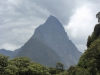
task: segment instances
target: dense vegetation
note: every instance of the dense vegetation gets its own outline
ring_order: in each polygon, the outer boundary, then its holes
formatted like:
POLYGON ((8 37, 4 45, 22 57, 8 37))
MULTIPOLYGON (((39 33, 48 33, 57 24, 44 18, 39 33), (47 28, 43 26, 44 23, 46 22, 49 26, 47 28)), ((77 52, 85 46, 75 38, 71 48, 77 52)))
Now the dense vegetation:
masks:
POLYGON ((89 47, 81 57, 77 65, 75 66, 71 66, 68 70, 68 75, 100 75, 100 37, 97 38, 99 39, 97 39, 91 43, 90 47, 89 47))
POLYGON ((91 36, 88 36, 87 45, 87 47, 90 47, 91 43, 99 37, 100 33, 100 24, 97 24, 94 28, 94 30, 91 36))
POLYGON ((63 64, 59 62, 56 64, 56 68, 50 67, 46 67, 42 65, 35 62, 31 62, 29 58, 25 57, 15 58, 11 60, 8 60, 8 56, 0 55, 0 75, 55 75, 59 74, 59 73, 64 71, 64 65, 63 64))

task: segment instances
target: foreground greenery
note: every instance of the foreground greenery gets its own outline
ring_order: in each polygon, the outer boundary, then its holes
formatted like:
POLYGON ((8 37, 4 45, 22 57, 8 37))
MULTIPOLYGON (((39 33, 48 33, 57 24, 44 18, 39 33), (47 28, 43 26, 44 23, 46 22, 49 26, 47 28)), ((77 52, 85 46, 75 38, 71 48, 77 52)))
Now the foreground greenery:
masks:
POLYGON ((64 65, 60 63, 58 63, 56 64, 56 68, 50 67, 46 67, 42 65, 35 62, 31 62, 30 59, 25 57, 15 58, 11 60, 8 60, 8 56, 0 55, 0 75, 55 75, 59 74, 59 73, 64 71, 64 65))
POLYGON ((81 57, 77 65, 76 66, 72 66, 68 69, 67 73, 68 71, 68 75, 100 75, 100 37, 92 43, 91 44, 90 46, 81 57))

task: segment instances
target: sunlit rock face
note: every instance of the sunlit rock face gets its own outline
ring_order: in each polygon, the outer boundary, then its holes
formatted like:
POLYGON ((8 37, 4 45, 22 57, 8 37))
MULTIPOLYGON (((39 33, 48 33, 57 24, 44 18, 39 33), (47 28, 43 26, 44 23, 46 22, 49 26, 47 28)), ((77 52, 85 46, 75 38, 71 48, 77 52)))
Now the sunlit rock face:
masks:
POLYGON ((19 57, 22 56, 27 56, 31 58, 32 60, 47 66, 56 66, 54 65, 58 62, 60 62, 64 64, 66 69, 71 65, 75 65, 78 61, 80 56, 81 56, 82 53, 78 51, 76 47, 72 42, 73 41, 69 40, 68 36, 64 29, 63 25, 61 23, 56 17, 52 16, 50 16, 46 21, 45 23, 36 28, 34 33, 32 37, 25 43, 21 50, 18 54, 17 56, 19 57))

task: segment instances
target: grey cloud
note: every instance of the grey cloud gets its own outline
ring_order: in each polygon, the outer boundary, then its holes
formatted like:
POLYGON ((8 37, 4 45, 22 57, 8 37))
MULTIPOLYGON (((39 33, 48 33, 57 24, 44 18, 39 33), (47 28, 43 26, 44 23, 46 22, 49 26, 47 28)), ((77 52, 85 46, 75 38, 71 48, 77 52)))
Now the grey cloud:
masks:
MULTIPOLYGON (((92 2, 88 0, 0 0, 0 35, 3 35, 1 36, 0 37, 0 48, 2 48, 2 44, 3 45, 7 43, 9 43, 15 45, 17 47, 18 47, 24 44, 32 35, 33 34, 36 27, 45 22, 45 21, 49 15, 53 15, 57 17, 63 24, 63 25, 67 25, 69 23, 70 19, 70 18, 75 12, 76 8, 81 6, 83 4, 87 2, 92 2)), ((97 10, 92 13, 96 14, 100 6, 98 2, 95 2, 95 8, 94 6, 93 11, 94 9, 97 10), (97 3, 97 7, 96 5, 97 3)), ((72 38, 75 43, 78 44, 79 44, 79 41, 77 40, 78 39, 72 38)), ((85 43, 83 42, 82 42, 80 43, 85 43)), ((71 37, 70 35, 69 37, 71 37)))
POLYGON ((42 12, 40 11, 39 13, 39 10, 43 10, 43 11, 48 13, 48 12, 37 6, 35 3, 31 4, 31 2, 27 2, 27 4, 25 1, 21 2, 23 1, 19 1, 16 5, 6 1, 7 2, 3 3, 1 1, 1 15, 0 13, 1 19, 0 18, 1 24, 5 23, 6 20, 12 20, 10 21, 15 22, 22 18, 25 18, 29 20, 31 16, 32 17, 39 17, 36 15, 44 15, 40 13, 42 12))
POLYGON ((32 35, 36 27, 44 22, 49 15, 54 15, 64 24, 66 23, 67 24, 69 20, 69 18, 72 14, 72 11, 74 4, 71 4, 71 1, 67 0, 68 1, 64 0, 65 1, 59 0, 44 0, 40 1, 36 0, 1 0, 0 3, 0 18, 1 16, 0 21, 0 34, 3 36, 0 36, 0 48, 2 48, 2 45, 8 44, 12 44, 16 46, 16 47, 20 45, 20 46, 24 44, 32 35))
MULTIPOLYGON (((70 0, 52 0, 54 1, 50 0, 41 0, 43 1, 34 0, 36 4, 49 11, 51 15, 53 15, 57 17, 64 25, 66 24, 67 25, 69 21, 69 17, 73 14, 73 9, 75 9, 75 1, 73 0, 68 1, 70 0)), ((31 0, 31 1, 32 1, 33 0, 31 0)))

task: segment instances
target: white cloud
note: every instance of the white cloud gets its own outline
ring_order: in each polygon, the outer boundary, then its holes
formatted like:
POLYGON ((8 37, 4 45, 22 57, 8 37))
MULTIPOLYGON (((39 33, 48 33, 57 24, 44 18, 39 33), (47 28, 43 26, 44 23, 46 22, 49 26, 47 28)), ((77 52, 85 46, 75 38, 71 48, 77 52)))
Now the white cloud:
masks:
POLYGON ((1 46, 4 48, 6 48, 6 50, 13 50, 21 47, 10 43, 5 43, 1 46))
POLYGON ((69 22, 68 26, 65 27, 67 32, 71 39, 76 45, 80 51, 84 52, 84 51, 86 48, 86 44, 88 36, 92 33, 94 26, 97 22, 96 21, 95 15, 93 14, 91 8, 90 9, 91 4, 85 4, 87 5, 83 5, 82 7, 76 9, 76 11, 74 15, 70 18, 70 22, 69 22))

